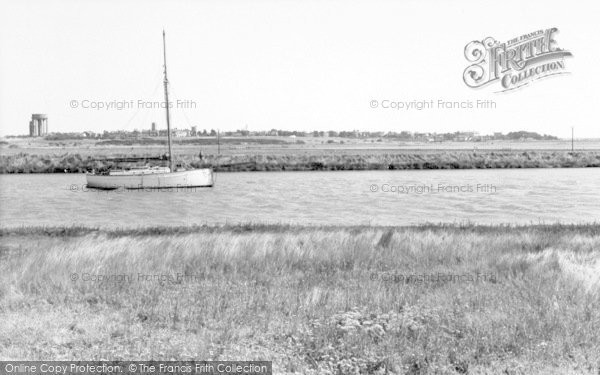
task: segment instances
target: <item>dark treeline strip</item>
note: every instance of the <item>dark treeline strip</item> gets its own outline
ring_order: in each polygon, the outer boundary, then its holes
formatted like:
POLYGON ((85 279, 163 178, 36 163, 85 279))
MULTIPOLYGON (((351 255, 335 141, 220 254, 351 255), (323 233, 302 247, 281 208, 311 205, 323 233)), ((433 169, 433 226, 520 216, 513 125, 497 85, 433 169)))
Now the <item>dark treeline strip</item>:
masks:
MULTIPOLYGON (((444 152, 417 152, 372 154, 364 153, 351 155, 337 154, 322 154, 316 155, 300 154, 268 155, 235 155, 231 156, 205 155, 201 158, 195 155, 183 155, 177 157, 177 163, 189 168, 206 168, 210 167, 219 172, 258 171, 316 171, 355 170, 403 170, 426 169, 485 169, 508 168, 559 168, 582 167, 600 167, 600 151, 579 151, 575 152, 561 151, 448 151, 444 152)), ((80 173, 95 170, 109 169, 116 167, 116 162, 109 160, 100 160, 79 154, 43 155, 21 153, 13 155, 0 155, 0 174, 19 173, 80 173)), ((119 158, 127 155, 112 155, 119 158)))
POLYGON ((413 226, 311 226, 283 224, 241 223, 240 224, 208 225, 170 226, 115 228, 110 229, 78 225, 68 226, 25 226, 0 228, 0 237, 13 236, 77 237, 92 234, 99 234, 111 237, 142 236, 163 236, 205 233, 295 233, 317 231, 337 231, 344 230, 352 233, 356 233, 367 230, 408 231, 423 231, 459 233, 494 234, 507 234, 524 233, 549 235, 549 239, 554 235, 577 234, 600 235, 600 223, 570 224, 555 223, 549 224, 513 225, 508 224, 492 225, 482 225, 469 223, 447 224, 440 224, 430 223, 413 226))

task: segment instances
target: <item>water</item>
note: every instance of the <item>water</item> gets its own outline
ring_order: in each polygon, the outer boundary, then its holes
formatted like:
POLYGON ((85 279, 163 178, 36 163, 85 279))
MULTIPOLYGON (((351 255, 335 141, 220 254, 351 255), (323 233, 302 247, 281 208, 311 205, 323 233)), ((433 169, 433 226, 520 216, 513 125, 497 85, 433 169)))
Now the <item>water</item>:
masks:
POLYGON ((218 173, 215 187, 166 191, 98 191, 85 188, 85 176, 81 174, 29 175, 0 175, 0 225, 5 227, 27 225, 80 225, 110 227, 134 227, 152 225, 185 225, 247 222, 264 223, 295 223, 309 225, 410 225, 422 223, 441 223, 472 222, 486 224, 510 223, 515 224, 600 222, 600 169, 582 169, 441 170, 403 171, 291 172, 218 173), (400 193, 381 191, 397 189, 405 191, 400 193))

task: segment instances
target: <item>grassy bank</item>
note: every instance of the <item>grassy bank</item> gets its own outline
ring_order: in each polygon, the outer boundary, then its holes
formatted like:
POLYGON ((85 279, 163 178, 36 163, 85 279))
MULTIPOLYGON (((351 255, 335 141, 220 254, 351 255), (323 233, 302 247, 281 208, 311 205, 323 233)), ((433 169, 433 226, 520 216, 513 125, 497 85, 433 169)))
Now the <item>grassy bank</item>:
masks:
POLYGON ((83 227, 2 229, 0 236, 0 359, 260 359, 273 360, 276 372, 336 373, 455 374, 550 374, 581 373, 598 374, 600 364, 600 224, 576 226, 432 226, 397 228, 363 227, 303 227, 268 225, 107 230, 83 227))
MULTIPOLYGON (((383 153, 371 153, 365 151, 355 154, 337 154, 333 153, 309 154, 256 155, 252 154, 226 155, 204 155, 202 159, 195 155, 185 155, 177 157, 177 162, 187 167, 198 168, 211 167, 218 171, 303 171, 326 170, 370 170, 445 169, 528 168, 600 167, 600 151, 580 151, 576 152, 558 151, 466 151, 383 153)), ((114 167, 113 162, 96 160, 91 156, 83 156, 77 153, 45 155, 19 153, 12 155, 0 155, 0 173, 59 173, 68 172, 77 173, 114 167)), ((132 155, 116 154, 112 157, 134 156, 132 155)))

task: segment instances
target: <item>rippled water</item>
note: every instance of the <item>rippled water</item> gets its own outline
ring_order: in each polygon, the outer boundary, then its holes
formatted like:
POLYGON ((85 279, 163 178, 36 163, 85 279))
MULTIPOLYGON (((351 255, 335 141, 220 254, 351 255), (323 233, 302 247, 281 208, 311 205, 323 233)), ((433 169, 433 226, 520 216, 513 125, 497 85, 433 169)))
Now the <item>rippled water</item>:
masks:
POLYGON ((600 168, 581 169, 442 170, 400 171, 292 172, 219 173, 214 188, 164 191, 98 191, 85 188, 85 176, 81 174, 29 175, 0 175, 0 221, 2 226, 75 224, 92 226, 129 227, 152 225, 180 225, 246 222, 348 225, 370 224, 383 225, 407 225, 430 222, 520 223, 558 222, 571 223, 600 221, 600 168))

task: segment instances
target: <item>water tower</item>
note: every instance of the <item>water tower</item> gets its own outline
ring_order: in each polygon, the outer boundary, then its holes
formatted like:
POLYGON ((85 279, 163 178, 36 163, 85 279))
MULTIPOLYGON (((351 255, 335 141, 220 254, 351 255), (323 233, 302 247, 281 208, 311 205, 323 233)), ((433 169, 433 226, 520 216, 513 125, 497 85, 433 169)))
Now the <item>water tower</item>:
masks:
POLYGON ((48 118, 46 114, 32 114, 32 118, 29 124, 29 135, 32 137, 40 136, 44 136, 48 134, 48 118))

